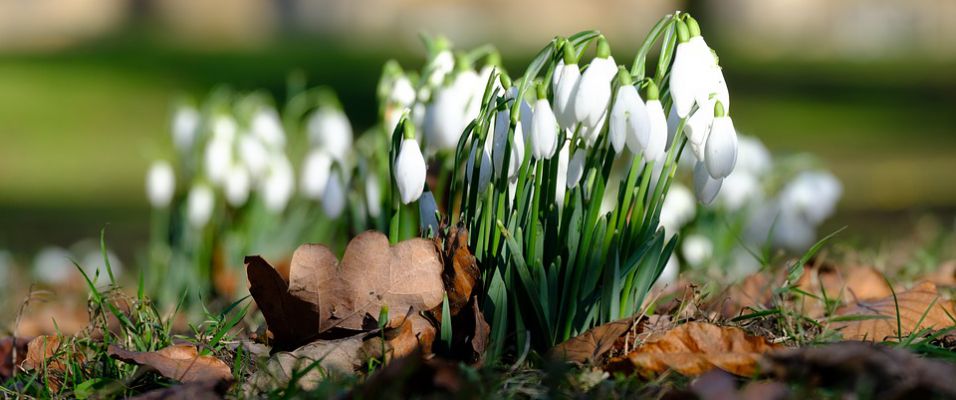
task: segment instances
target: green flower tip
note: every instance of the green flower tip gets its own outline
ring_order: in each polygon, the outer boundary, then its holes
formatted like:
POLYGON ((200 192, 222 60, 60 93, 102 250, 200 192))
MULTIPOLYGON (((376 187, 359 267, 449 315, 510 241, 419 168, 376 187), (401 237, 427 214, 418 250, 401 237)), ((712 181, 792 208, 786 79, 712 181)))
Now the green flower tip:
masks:
POLYGON ((719 101, 719 100, 715 102, 714 112, 714 116, 717 117, 722 117, 726 116, 726 112, 724 106, 721 101, 719 101))
POLYGON ((577 63, 577 55, 573 45, 572 46, 571 42, 565 39, 562 44, 563 52, 563 58, 565 65, 572 65, 577 63))
POLYGON ((404 132, 403 133, 403 139, 415 139, 415 130, 414 123, 413 125, 407 117, 402 119, 402 124, 404 132))
POLYGON ((609 44, 606 38, 602 35, 598 37, 597 50, 597 55, 596 53, 597 58, 607 58, 610 56, 611 52, 609 44))
POLYGON ((508 75, 508 74, 503 71, 501 71, 499 79, 504 90, 509 90, 513 84, 511 79, 508 75))
POLYGON ((451 43, 447 37, 439 35, 432 40, 433 49, 436 53, 442 51, 447 50, 451 48, 451 43))
POLYGON ((485 61, 486 65, 496 66, 497 67, 502 65, 501 54, 496 50, 489 53, 485 61))
POLYGON ((623 66, 619 66, 617 77, 622 86, 627 85, 633 85, 633 80, 630 74, 627 69, 623 66))
POLYGON ((469 69, 471 64, 466 54, 459 52, 455 54, 455 68, 456 72, 461 72, 465 71, 469 69))
POLYGON ((701 34, 700 28, 698 22, 689 14, 684 14, 685 18, 685 22, 688 29, 689 36, 692 37, 700 36, 701 34))
POLYGON ((537 99, 547 99, 547 89, 546 84, 540 79, 536 81, 536 87, 537 99))
POLYGON ((678 43, 685 43, 690 39, 690 35, 688 27, 686 23, 679 18, 675 23, 675 28, 677 33, 678 39, 678 43))
POLYGON ((648 79, 646 89, 646 96, 648 101, 653 100, 659 100, 659 90, 657 86, 652 79, 648 79))

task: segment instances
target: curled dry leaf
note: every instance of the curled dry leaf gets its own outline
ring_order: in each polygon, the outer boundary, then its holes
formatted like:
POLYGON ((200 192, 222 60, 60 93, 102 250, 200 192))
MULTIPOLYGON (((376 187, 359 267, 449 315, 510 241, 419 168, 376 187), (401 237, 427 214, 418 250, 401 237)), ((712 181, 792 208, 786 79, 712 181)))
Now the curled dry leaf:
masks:
MULTIPOLYGON (((444 267, 442 275, 448 298, 451 316, 455 316, 466 307, 471 298, 479 276, 479 272, 476 260, 467 247, 468 239, 468 231, 461 227, 452 227, 444 238, 444 246, 443 253, 444 267)), ((436 244, 440 247, 439 239, 436 239, 436 244)), ((440 309, 436 314, 440 317, 440 309)))
POLYGON ((606 369, 610 372, 638 373, 645 376, 649 376, 669 370, 673 370, 684 375, 695 376, 716 368, 741 376, 752 376, 756 371, 757 361, 762 354, 778 347, 762 337, 749 335, 741 329, 734 327, 723 327, 701 322, 689 322, 671 329, 660 336, 644 343, 635 350, 625 356, 611 359, 606 369))
POLYGON ((359 352, 365 360, 372 358, 381 359, 383 350, 385 351, 386 361, 407 356, 414 353, 420 353, 427 354, 431 353, 431 348, 436 336, 437 330, 429 320, 418 314, 411 314, 397 327, 384 330, 384 334, 368 336, 359 352))
MULTIPOLYGON (((377 316, 386 305, 391 310, 410 310, 414 312, 429 310, 441 304, 444 294, 442 279, 442 263, 434 244, 424 239, 412 239, 390 246, 384 234, 368 231, 354 238, 347 247, 340 263, 326 246, 311 244, 302 245, 295 251, 290 264, 288 280, 258 257, 246 257, 247 269, 251 286, 250 291, 262 311, 275 337, 275 348, 279 350, 293 349, 317 338, 323 333, 335 328, 357 331, 366 331, 378 328, 377 316)), ((392 312, 388 324, 395 326, 401 323, 404 314, 392 312)))
POLYGON ((59 350, 61 345, 61 337, 54 335, 46 335, 44 336, 38 336, 29 342, 25 360, 20 365, 25 370, 32 370, 40 368, 45 365, 48 369, 56 371, 63 371, 66 367, 62 361, 53 358, 59 350))
POLYGON ((149 352, 142 352, 130 351, 116 345, 110 345, 107 352, 111 357, 125 362, 152 368, 165 377, 182 382, 225 381, 232 381, 233 377, 229 366, 217 358, 206 355, 199 355, 196 347, 191 345, 173 345, 157 351, 149 352))
POLYGON ((608 351, 612 349, 619 338, 630 330, 634 322, 634 318, 626 318, 592 328, 582 334, 556 345, 548 354, 553 358, 580 364, 599 362, 608 351))
POLYGON ((361 352, 366 334, 362 333, 340 339, 330 340, 318 340, 291 351, 283 351, 275 353, 268 361, 249 378, 244 389, 245 393, 251 398, 258 393, 287 385, 297 372, 302 375, 296 382, 304 390, 314 390, 322 380, 326 379, 330 374, 351 375, 362 366, 364 359, 361 352))
POLYGON ((896 297, 890 296, 873 301, 862 301, 837 309, 835 313, 839 322, 831 323, 830 328, 839 331, 845 339, 877 341, 892 340, 928 328, 938 330, 956 325, 951 316, 956 316, 954 301, 943 299, 939 294, 935 284, 928 282, 923 282, 912 289, 897 293, 896 297), (897 303, 899 308, 899 322, 897 318, 897 303))
POLYGON ((857 342, 841 342, 819 347, 809 347, 784 350, 768 353, 761 362, 764 371, 781 380, 819 387, 845 390, 850 397, 885 399, 931 398, 956 398, 956 367, 951 364, 922 358, 902 349, 857 342), (859 392, 870 389, 871 393, 859 392))
POLYGON ((490 333, 490 327, 480 309, 477 296, 473 296, 464 309, 458 314, 452 317, 453 334, 450 349, 446 352, 439 354, 440 356, 474 365, 480 365, 483 361, 484 354, 487 346, 490 333))

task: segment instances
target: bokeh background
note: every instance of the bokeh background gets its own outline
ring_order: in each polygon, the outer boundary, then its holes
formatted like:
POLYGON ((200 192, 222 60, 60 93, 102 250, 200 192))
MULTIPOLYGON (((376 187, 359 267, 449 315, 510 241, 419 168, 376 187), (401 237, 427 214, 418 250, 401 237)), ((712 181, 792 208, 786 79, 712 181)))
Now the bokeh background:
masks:
POLYGON ((953 230, 956 193, 956 4, 951 0, 645 0, 537 1, 463 0, 0 0, 0 248, 25 256, 48 244, 67 246, 84 237, 95 237, 105 225, 111 247, 128 260, 146 240, 149 215, 142 182, 149 160, 171 151, 169 122, 173 101, 186 95, 198 98, 215 86, 269 90, 281 103, 289 73, 304 73, 310 84, 326 84, 337 91, 357 132, 372 125, 376 110, 374 90, 383 62, 394 57, 407 67, 418 68, 424 52, 417 33, 444 33, 461 49, 493 42, 503 54, 506 66, 515 74, 551 36, 598 28, 607 35, 619 60, 629 60, 652 24, 661 16, 678 8, 697 15, 709 44, 718 49, 733 98, 733 116, 739 131, 761 138, 774 153, 810 152, 819 156, 844 183, 844 197, 829 227, 848 226, 846 236, 874 244, 910 233, 909 225, 926 214, 953 230))

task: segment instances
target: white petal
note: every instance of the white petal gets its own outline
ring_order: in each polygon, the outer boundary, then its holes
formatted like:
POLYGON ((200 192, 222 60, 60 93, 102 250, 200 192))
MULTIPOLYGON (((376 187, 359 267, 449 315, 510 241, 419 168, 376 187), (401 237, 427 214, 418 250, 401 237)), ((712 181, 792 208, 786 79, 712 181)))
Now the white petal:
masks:
POLYGON ((574 115, 573 102, 581 75, 576 63, 571 65, 565 65, 560 69, 556 70, 555 74, 561 75, 554 89, 554 102, 553 106, 556 118, 562 129, 573 129, 573 126, 578 122, 574 115))
POLYGON ((295 188, 294 175, 291 163, 285 155, 281 153, 276 153, 271 156, 269 171, 261 185, 261 190, 265 206, 270 212, 279 213, 283 211, 291 198, 295 188))
POLYGON ((651 161, 660 162, 664 160, 665 156, 665 149, 667 137, 667 125, 666 118, 659 100, 651 100, 646 103, 646 108, 649 120, 649 127, 648 140, 644 150, 644 156, 646 160, 651 161))
POLYGON ((346 115, 342 111, 329 107, 314 111, 308 122, 307 127, 310 139, 313 144, 326 152, 339 161, 343 161, 348 153, 351 149, 353 138, 353 131, 346 115))
POLYGON ((403 107, 410 107, 415 100, 416 95, 415 90, 411 82, 405 75, 396 78, 392 85, 392 90, 389 96, 390 100, 403 107))
POLYGON ((704 204, 709 204, 713 202, 721 188, 722 183, 722 179, 714 179, 709 175, 703 162, 698 162, 695 167, 694 172, 694 177, 695 193, 699 201, 704 204))
POLYGON ((617 68, 611 58, 595 58, 582 75, 573 101, 574 115, 576 119, 585 125, 593 127, 597 125, 602 116, 606 114, 611 95, 611 83, 617 68))
POLYGON ((321 199, 329 179, 332 163, 332 159, 327 153, 322 150, 312 150, 304 161, 300 185, 303 195, 308 198, 316 200, 321 199))
POLYGON ((215 135, 205 148, 204 166, 206 177, 214 184, 219 185, 224 181, 225 177, 233 163, 232 144, 232 140, 223 135, 215 135))
POLYGON ((175 191, 175 175, 172 167, 167 161, 156 161, 150 167, 147 173, 146 186, 147 197, 152 207, 157 208, 165 208, 169 206, 175 191))
POLYGON ((644 151, 647 146, 652 128, 651 123, 652 125, 649 109, 634 87, 630 86, 631 89, 627 90, 633 94, 629 95, 633 99, 628 110, 628 133, 626 137, 628 147, 633 153, 637 154, 644 151))
POLYGON ((239 154, 242 161, 249 171, 252 177, 257 179, 263 176, 268 168, 269 156, 266 146, 258 136, 252 135, 242 135, 239 140, 239 154))
POLYGON ((188 220, 193 227, 198 229, 204 227, 208 222, 212 214, 214 206, 215 197, 211 188, 204 184, 196 184, 191 189, 187 197, 187 216, 188 220))
POLYGON ((381 214, 382 206, 381 186, 376 175, 370 174, 366 177, 365 188, 365 192, 367 203, 367 211, 372 218, 376 218, 381 214))
POLYGON ((531 146, 532 154, 536 159, 550 159, 554 154, 557 143, 557 134, 558 124, 547 99, 539 99, 535 104, 534 112, 531 122, 531 133, 528 138, 531 146))
POLYGON ((563 208, 565 193, 567 188, 569 161, 569 152, 570 146, 566 143, 562 143, 562 147, 558 152, 558 161, 556 181, 555 192, 555 201, 557 204, 558 208, 563 208))
POLYGON ((711 133, 708 137, 705 152, 705 160, 708 171, 713 178, 717 179, 727 177, 733 170, 736 162, 737 154, 737 136, 731 118, 727 116, 715 118, 711 133))
POLYGON ((339 173, 333 173, 330 177, 322 198, 322 207, 325 214, 332 219, 338 218, 344 210, 346 202, 346 197, 345 186, 339 173))
POLYGON ((396 185, 398 188, 403 204, 408 204, 419 199, 423 191, 426 175, 426 165, 418 144, 414 139, 404 139, 401 145, 400 152, 396 159, 395 174, 396 185))
POLYGON ((235 164, 227 175, 224 185, 224 192, 227 202, 234 207, 238 207, 244 204, 248 198, 251 186, 251 180, 248 172, 244 166, 235 164))
POLYGON ((683 254, 688 263, 692 266, 701 266, 713 256, 714 244, 706 237, 699 234, 693 234, 684 238, 681 248, 683 254))
POLYGON ((575 151, 568 164, 567 183, 567 188, 574 188, 578 185, 584 174, 584 170, 587 150, 584 148, 577 148, 575 151))
POLYGON ((188 152, 192 147, 195 142, 196 137, 199 128, 201 117, 198 111, 194 108, 190 106, 181 106, 176 111, 173 117, 172 124, 172 133, 174 146, 184 153, 188 152))
POLYGON ((253 117, 252 124, 252 131, 255 136, 264 143, 275 149, 282 148, 285 144, 285 132, 278 114, 273 108, 260 108, 253 117))
POLYGON ((628 87, 634 88, 628 85, 619 88, 615 97, 608 124, 608 137, 616 153, 620 153, 624 148, 628 132, 628 102, 633 100, 629 96, 629 92, 628 87))
POLYGON ((686 42, 678 44, 675 51, 674 60, 670 73, 669 83, 670 91, 674 107, 681 118, 687 117, 693 107, 698 86, 698 75, 697 60, 692 46, 686 42))

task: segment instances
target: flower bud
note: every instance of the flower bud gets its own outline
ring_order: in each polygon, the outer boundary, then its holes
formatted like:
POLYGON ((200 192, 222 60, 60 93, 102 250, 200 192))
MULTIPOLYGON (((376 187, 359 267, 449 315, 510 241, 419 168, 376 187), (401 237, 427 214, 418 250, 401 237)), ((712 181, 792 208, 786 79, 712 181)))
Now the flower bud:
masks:
POLYGON ((201 118, 199 112, 191 106, 179 106, 174 114, 172 121, 172 137, 174 145, 180 152, 187 153, 193 147, 198 132, 201 118))
POLYGON ((715 179, 710 176, 704 163, 705 162, 698 161, 695 166, 694 171, 694 179, 695 193, 699 201, 704 204, 707 205, 713 202, 721 188, 722 183, 722 179, 715 179))
POLYGON ((294 191, 295 187, 294 176, 292 166, 285 154, 273 154, 271 158, 269 170, 261 186, 261 191, 265 206, 271 213, 280 213, 284 210, 294 191))
MULTIPOLYGON (((423 191, 426 175, 426 165, 418 144, 415 140, 413 134, 410 135, 406 134, 406 138, 402 141, 399 153, 395 161, 395 169, 394 175, 401 200, 403 204, 408 204, 419 199, 423 191)), ((410 129, 407 124, 405 129, 410 129)))
POLYGON ((307 129, 311 143, 315 146, 325 151, 335 159, 344 162, 345 158, 351 149, 353 140, 353 131, 347 116, 340 110, 332 106, 328 106, 319 109, 312 113, 307 124, 307 129))
POLYGON ((274 149, 281 149, 285 144, 286 139, 285 132, 278 114, 275 110, 270 107, 263 107, 258 110, 253 117, 251 125, 253 134, 263 143, 274 149))
POLYGON ((532 155, 537 159, 549 159, 554 155, 557 145, 557 131, 558 127, 555 115, 553 113, 550 104, 546 98, 540 98, 536 101, 531 124, 529 138, 532 155))
POLYGON ((727 177, 733 170, 736 162, 737 154, 737 135, 732 121, 730 117, 723 114, 723 108, 720 102, 717 102, 715 118, 712 125, 711 132, 707 139, 704 159, 709 173, 713 178, 718 179, 727 177))
POLYGON ((167 208, 171 201, 175 191, 175 175, 172 167, 167 161, 155 161, 150 167, 147 173, 146 186, 147 197, 150 203, 153 208, 162 209, 167 208))
POLYGON ((341 177, 341 173, 337 171, 333 171, 324 191, 322 197, 322 205, 323 211, 330 219, 336 219, 341 215, 345 208, 346 202, 346 189, 341 177))
POLYGON ((365 194, 367 202, 367 210, 370 217, 377 218, 381 213, 382 209, 381 205, 382 201, 381 186, 376 176, 370 173, 366 178, 365 185, 365 194))
POLYGON ((215 198, 213 191, 209 186, 203 183, 198 183, 193 186, 187 196, 187 218, 191 226, 196 229, 201 229, 208 223, 213 211, 215 198))
POLYGON ((325 151, 318 149, 310 151, 303 164, 300 185, 300 190, 305 197, 315 200, 321 199, 328 183, 333 160, 325 151))
POLYGON ((242 206, 248 200, 251 184, 251 180, 248 172, 244 166, 240 165, 233 165, 227 175, 223 186, 225 197, 229 205, 236 207, 242 206))

